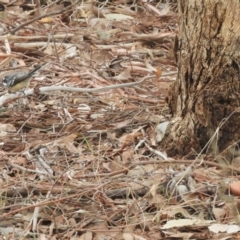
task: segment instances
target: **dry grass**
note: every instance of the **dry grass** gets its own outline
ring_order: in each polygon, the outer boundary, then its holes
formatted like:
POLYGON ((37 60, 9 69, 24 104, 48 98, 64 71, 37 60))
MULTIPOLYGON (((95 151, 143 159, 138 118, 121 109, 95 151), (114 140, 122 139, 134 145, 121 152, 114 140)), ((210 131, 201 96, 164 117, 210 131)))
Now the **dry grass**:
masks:
MULTIPOLYGON (((9 15, 3 19, 3 31, 15 33, 17 36, 3 36, 5 46, 8 51, 2 51, 2 71, 11 71, 13 67, 45 62, 49 63, 33 80, 30 87, 35 89, 35 94, 7 101, 2 108, 1 115, 1 185, 0 230, 7 239, 161 239, 166 233, 159 229, 167 220, 177 218, 189 218, 189 214, 196 216, 207 214, 206 209, 202 212, 202 204, 195 198, 190 198, 179 204, 177 195, 181 195, 180 189, 173 189, 174 181, 195 175, 196 180, 206 180, 209 173, 219 174, 214 167, 176 177, 177 171, 182 171, 183 165, 176 165, 176 161, 163 162, 153 149, 160 150, 156 140, 155 128, 158 123, 169 119, 168 109, 164 101, 169 84, 176 79, 176 75, 165 75, 177 71, 172 51, 174 32, 177 25, 177 16, 171 9, 177 1, 168 1, 162 5, 157 1, 148 4, 138 1, 127 4, 123 0, 88 3, 81 3, 65 6, 56 4, 43 6, 32 17, 26 9, 32 6, 9 6, 4 13, 9 15), (70 91, 52 91, 45 94, 39 93, 38 88, 63 85, 78 88, 90 88, 103 87, 115 84, 138 81, 147 76, 153 76, 134 88, 123 88, 93 93, 78 93, 70 91), (49 18, 41 18, 41 14, 49 18), (113 17, 110 13, 118 14, 113 17)), ((181 164, 190 165, 184 160, 181 164)), ((199 194, 206 194, 204 190, 199 194)))

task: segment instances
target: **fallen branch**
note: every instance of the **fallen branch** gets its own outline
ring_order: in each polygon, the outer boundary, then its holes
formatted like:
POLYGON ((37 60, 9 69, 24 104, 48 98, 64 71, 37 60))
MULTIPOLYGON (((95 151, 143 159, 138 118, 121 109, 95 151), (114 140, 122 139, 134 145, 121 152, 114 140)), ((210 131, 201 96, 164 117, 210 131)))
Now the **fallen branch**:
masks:
MULTIPOLYGON (((51 37, 45 35, 44 37, 43 35, 37 36, 17 36, 10 34, 6 34, 8 35, 0 36, 0 40, 2 41, 6 39, 16 41, 23 41, 25 43, 26 41, 41 40, 48 40, 50 38, 50 40, 57 39, 63 39, 70 38, 74 36, 74 34, 58 34, 50 36, 51 37)), ((21 44, 16 42, 13 44, 21 44)), ((46 45, 46 42, 45 43, 46 45)))
MULTIPOLYGON (((75 87, 59 86, 42 87, 38 89, 38 93, 42 94, 45 93, 53 91, 61 91, 78 92, 85 93, 98 92, 105 91, 113 89, 128 87, 132 87, 140 84, 147 79, 157 77, 154 75, 150 75, 152 76, 147 76, 145 77, 141 80, 137 82, 135 82, 120 84, 112 85, 104 87, 98 88, 79 88, 75 87)), ((24 96, 23 95, 23 94, 27 96, 29 95, 33 95, 35 91, 33 90, 35 89, 31 89, 24 91, 24 93, 20 92, 12 93, 14 94, 5 95, 0 97, 0 106, 1 106, 8 100, 24 96)))

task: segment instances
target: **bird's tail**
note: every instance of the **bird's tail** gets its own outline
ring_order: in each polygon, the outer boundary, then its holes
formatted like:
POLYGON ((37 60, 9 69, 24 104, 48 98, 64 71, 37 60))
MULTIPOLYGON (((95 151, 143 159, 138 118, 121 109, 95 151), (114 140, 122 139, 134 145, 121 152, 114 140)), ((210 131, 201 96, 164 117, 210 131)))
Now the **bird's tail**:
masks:
POLYGON ((31 69, 28 73, 29 76, 31 76, 45 65, 48 63, 43 63, 45 64, 42 64, 36 67, 32 70, 31 69))

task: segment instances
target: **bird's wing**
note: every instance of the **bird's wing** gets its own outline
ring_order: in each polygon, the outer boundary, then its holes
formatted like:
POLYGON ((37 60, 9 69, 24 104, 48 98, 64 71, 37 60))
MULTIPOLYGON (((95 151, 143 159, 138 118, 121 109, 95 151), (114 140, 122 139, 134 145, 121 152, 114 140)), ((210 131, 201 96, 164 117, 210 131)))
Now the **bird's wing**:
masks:
POLYGON ((12 74, 11 74, 4 76, 4 79, 3 77, 2 81, 5 86, 9 86, 10 87, 15 85, 19 83, 20 82, 21 82, 25 79, 27 79, 29 75, 28 72, 17 72, 19 73, 15 73, 14 76, 14 78, 12 74))

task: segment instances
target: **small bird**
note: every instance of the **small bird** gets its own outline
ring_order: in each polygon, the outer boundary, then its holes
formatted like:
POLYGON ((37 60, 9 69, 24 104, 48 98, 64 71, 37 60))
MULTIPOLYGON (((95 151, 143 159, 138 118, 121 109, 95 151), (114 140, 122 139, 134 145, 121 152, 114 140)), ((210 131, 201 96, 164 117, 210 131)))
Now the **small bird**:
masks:
POLYGON ((33 75, 36 72, 43 67, 46 63, 43 64, 38 66, 34 68, 34 69, 27 72, 16 72, 12 74, 9 74, 3 77, 2 82, 4 86, 8 88, 9 92, 15 92, 19 91, 23 89, 26 89, 29 85, 33 75))

